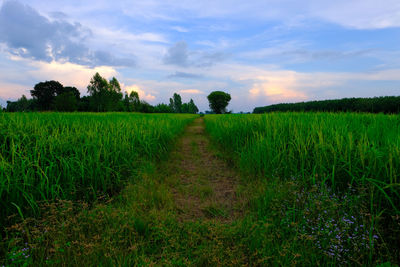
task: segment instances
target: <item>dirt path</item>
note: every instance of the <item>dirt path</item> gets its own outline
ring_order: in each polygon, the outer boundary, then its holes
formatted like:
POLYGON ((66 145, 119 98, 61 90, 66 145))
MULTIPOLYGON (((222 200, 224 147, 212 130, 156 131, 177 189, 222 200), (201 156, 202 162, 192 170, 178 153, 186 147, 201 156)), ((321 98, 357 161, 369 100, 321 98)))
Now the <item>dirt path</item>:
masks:
POLYGON ((210 147, 209 137, 205 134, 205 127, 204 118, 198 118, 191 124, 186 129, 185 133, 178 142, 176 149, 170 154, 170 160, 165 163, 168 178, 166 179, 171 185, 178 213, 179 219, 183 221, 189 220, 206 219, 210 219, 222 221, 230 221, 237 217, 240 213, 239 203, 236 191, 239 178, 238 174, 221 159, 215 155, 213 151, 210 147))

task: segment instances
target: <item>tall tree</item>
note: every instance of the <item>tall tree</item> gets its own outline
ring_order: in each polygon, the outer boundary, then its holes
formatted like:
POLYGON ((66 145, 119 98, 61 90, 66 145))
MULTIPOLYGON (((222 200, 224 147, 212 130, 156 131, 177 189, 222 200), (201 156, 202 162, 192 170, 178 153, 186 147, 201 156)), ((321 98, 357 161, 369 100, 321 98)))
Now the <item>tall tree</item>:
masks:
POLYGON ((231 98, 230 94, 220 91, 215 91, 211 93, 210 93, 207 98, 208 98, 210 108, 217 114, 221 114, 226 112, 226 108, 228 105, 231 98))
POLYGON ((57 92, 62 92, 63 90, 63 85, 57 81, 52 80, 52 81, 41 82, 35 85, 33 90, 30 91, 32 97, 37 100, 37 103, 39 110, 50 110, 57 92))
POLYGON ((172 108, 170 109, 174 111, 174 101, 171 97, 169 100, 169 107, 172 108))
POLYGON ((140 101, 139 97, 138 92, 134 91, 132 91, 128 94, 129 93, 125 92, 125 96, 123 102, 124 102, 125 110, 128 111, 132 112, 133 111, 139 111, 140 109, 140 101))
POLYGON ((109 86, 107 80, 102 77, 99 73, 96 73, 92 78, 87 88, 89 93, 91 97, 90 102, 91 109, 95 111, 106 111, 107 92, 109 86))
POLYGON ((95 111, 112 111, 119 110, 120 101, 124 95, 121 92, 121 88, 118 81, 114 76, 109 82, 98 73, 96 73, 92 78, 88 87, 88 92, 91 97, 91 109, 95 111))
POLYGON ((115 111, 119 109, 119 103, 123 96, 120 85, 118 81, 114 76, 109 82, 108 91, 108 98, 106 110, 109 111, 115 111))
POLYGON ((181 113, 182 111, 182 100, 180 95, 176 93, 174 93, 173 98, 173 108, 175 113, 181 113))
POLYGON ((193 100, 194 99, 190 99, 189 103, 188 104, 188 113, 196 114, 199 110, 197 106, 195 104, 193 100))

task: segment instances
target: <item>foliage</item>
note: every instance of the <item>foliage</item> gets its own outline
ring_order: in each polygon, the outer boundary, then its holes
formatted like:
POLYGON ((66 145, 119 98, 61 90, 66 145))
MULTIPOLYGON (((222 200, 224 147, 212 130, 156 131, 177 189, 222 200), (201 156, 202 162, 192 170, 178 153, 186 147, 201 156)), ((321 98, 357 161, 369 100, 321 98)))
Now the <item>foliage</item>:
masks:
POLYGON ((182 113, 186 113, 197 114, 197 113, 199 110, 192 99, 189 99, 191 100, 187 103, 182 104, 181 111, 182 113))
POLYGON ((57 96, 58 95, 65 93, 71 93, 75 97, 78 102, 80 98, 80 93, 78 89, 75 87, 65 86, 67 87, 63 87, 63 89, 59 92, 57 92, 57 96))
POLYGON ((54 105, 54 110, 59 111, 63 111, 67 112, 76 111, 78 107, 78 104, 79 98, 77 99, 75 94, 73 92, 69 91, 70 92, 65 92, 60 94, 55 97, 53 107, 54 105))
POLYGON ((16 101, 12 102, 13 101, 7 101, 7 105, 6 110, 8 112, 20 112, 33 111, 35 110, 37 105, 37 101, 34 99, 27 99, 25 95, 22 95, 22 97, 16 101))
POLYGON ((63 90, 63 85, 56 81, 52 80, 52 81, 41 82, 35 85, 33 90, 30 91, 33 98, 37 100, 37 103, 39 110, 50 110, 55 97, 58 92, 62 92, 63 90))
POLYGON ((90 111, 99 112, 120 111, 150 113, 197 113, 198 109, 192 99, 187 103, 182 104, 181 96, 175 92, 170 101, 170 106, 162 103, 154 107, 145 101, 140 100, 138 92, 132 90, 129 94, 126 92, 122 93, 119 81, 114 76, 109 82, 98 73, 96 73, 92 78, 87 88, 90 96, 84 96, 80 99, 80 93, 77 88, 69 86, 65 87, 60 83, 56 81, 49 81, 38 83, 31 92, 33 99, 28 99, 23 95, 18 101, 7 101, 7 106, 6 111, 10 112, 33 111, 37 110, 42 111, 47 111, 51 110, 58 111, 90 111))
POLYGON ((335 100, 313 101, 306 102, 278 104, 261 107, 256 107, 253 111, 253 113, 262 113, 278 111, 313 111, 336 112, 357 112, 380 113, 400 113, 400 96, 384 96, 386 97, 362 98, 347 98, 335 100))
POLYGON ((154 107, 154 112, 157 113, 174 113, 174 111, 169 105, 162 103, 159 104, 154 107))
POLYGON ((227 113, 226 112, 226 108, 228 105, 231 98, 230 94, 220 91, 214 91, 207 96, 207 100, 208 98, 210 108, 217 114, 227 113))
POLYGON ((173 98, 170 98, 170 106, 174 111, 176 113, 181 113, 182 111, 182 102, 180 94, 174 93, 173 98))
POLYGON ((118 103, 122 99, 122 95, 120 85, 116 78, 114 76, 108 83, 105 78, 101 77, 99 73, 96 73, 92 78, 87 88, 89 93, 91 97, 90 102, 91 109, 98 112, 111 111, 117 111, 119 106, 118 103))
POLYGON ((138 92, 134 91, 132 91, 128 94, 129 93, 125 92, 123 103, 124 102, 125 111, 131 112, 136 111, 136 112, 140 110, 140 101, 139 97, 138 92))

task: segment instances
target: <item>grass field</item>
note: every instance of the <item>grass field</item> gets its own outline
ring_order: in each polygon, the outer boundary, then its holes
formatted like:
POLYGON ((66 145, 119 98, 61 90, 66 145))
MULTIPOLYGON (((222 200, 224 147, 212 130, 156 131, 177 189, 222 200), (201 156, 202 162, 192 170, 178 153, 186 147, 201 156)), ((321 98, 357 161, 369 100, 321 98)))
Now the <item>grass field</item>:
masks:
POLYGON ((254 202, 258 218, 266 218, 271 216, 271 200, 281 199, 284 216, 279 217, 281 224, 284 220, 295 230, 294 235, 305 236, 315 241, 316 247, 339 262, 351 259, 353 264, 359 262, 370 263, 384 254, 399 258, 400 213, 400 117, 396 115, 378 115, 347 113, 274 113, 262 115, 209 116, 206 120, 207 129, 211 136, 248 179, 265 179, 269 188, 254 202))
POLYGON ((38 203, 58 199, 81 200, 89 201, 102 197, 111 195, 120 190, 129 179, 135 178, 135 172, 148 161, 163 158, 177 135, 183 131, 185 125, 196 116, 190 115, 155 115, 112 113, 99 114, 25 113, 0 113, 0 200, 0 227, 5 223, 7 216, 19 212, 21 217, 38 214, 38 203))
POLYGON ((207 115, 203 118, 192 115, 154 115, 111 113, 102 114, 0 113, 1 162, 1 216, 11 215, 17 223, 7 228, 0 246, 0 265, 115 266, 244 266, 321 266, 389 266, 400 263, 400 196, 400 117, 396 115, 375 115, 344 113, 276 113, 260 115, 207 115))

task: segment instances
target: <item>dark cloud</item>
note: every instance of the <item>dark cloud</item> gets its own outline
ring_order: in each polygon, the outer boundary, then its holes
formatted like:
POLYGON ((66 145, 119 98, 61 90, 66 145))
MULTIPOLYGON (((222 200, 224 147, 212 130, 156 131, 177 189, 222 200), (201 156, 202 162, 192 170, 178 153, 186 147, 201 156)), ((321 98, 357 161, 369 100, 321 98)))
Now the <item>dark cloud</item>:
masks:
POLYGON ((201 54, 200 59, 197 63, 196 66, 199 67, 208 67, 214 65, 215 63, 223 61, 227 58, 227 54, 220 52, 212 52, 210 53, 206 52, 201 54))
POLYGON ((165 56, 164 57, 164 62, 165 64, 174 65, 185 67, 189 64, 188 59, 189 61, 189 53, 188 48, 186 42, 182 41, 180 41, 170 48, 168 50, 165 56))
POLYGON ((5 43, 10 53, 26 58, 49 62, 53 60, 60 61, 67 61, 78 64, 92 66, 104 65, 113 66, 130 66, 134 65, 134 61, 130 59, 117 58, 108 52, 102 51, 92 51, 85 45, 86 41, 92 34, 89 29, 76 22, 72 23, 65 21, 65 14, 58 12, 52 13, 53 21, 41 15, 34 9, 27 5, 22 4, 17 1, 5 1, 0 10, 0 42, 5 43))
POLYGON ((173 46, 169 48, 163 59, 164 64, 177 66, 182 67, 194 66, 195 67, 208 67, 213 65, 218 62, 225 60, 227 56, 225 53, 219 52, 190 51, 185 41, 180 41, 173 46))
POLYGON ((189 73, 183 72, 178 72, 178 71, 173 74, 167 76, 167 78, 175 78, 192 79, 200 79, 204 78, 204 76, 196 74, 189 73))

